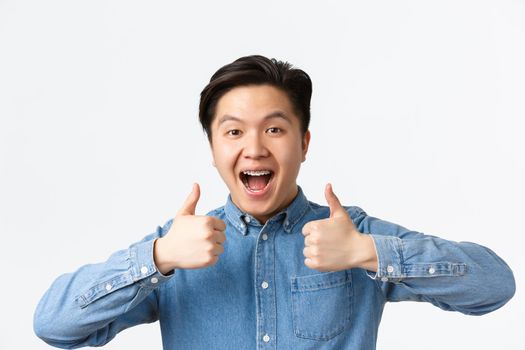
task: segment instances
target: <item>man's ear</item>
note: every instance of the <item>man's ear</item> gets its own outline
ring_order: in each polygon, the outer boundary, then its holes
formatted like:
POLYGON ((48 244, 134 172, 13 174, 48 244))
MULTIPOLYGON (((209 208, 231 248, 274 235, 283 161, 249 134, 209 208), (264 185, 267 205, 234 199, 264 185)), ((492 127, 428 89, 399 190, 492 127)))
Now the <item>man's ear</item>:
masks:
POLYGON ((213 141, 209 140, 209 144, 210 150, 212 157, 212 164, 215 168, 216 166, 214 155, 212 142, 213 141))
POLYGON ((304 162, 306 160, 306 156, 308 149, 311 136, 310 132, 311 131, 307 130, 303 138, 302 143, 302 147, 303 153, 302 162, 304 162))

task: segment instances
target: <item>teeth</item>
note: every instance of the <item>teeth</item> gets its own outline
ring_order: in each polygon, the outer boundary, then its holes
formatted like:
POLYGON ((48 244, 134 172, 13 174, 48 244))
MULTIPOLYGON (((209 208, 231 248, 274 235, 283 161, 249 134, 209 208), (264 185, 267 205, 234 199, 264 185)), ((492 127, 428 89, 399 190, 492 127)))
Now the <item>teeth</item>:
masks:
POLYGON ((243 171, 243 174, 253 176, 258 176, 269 175, 271 172, 267 170, 263 170, 257 171, 247 170, 249 171, 243 171))

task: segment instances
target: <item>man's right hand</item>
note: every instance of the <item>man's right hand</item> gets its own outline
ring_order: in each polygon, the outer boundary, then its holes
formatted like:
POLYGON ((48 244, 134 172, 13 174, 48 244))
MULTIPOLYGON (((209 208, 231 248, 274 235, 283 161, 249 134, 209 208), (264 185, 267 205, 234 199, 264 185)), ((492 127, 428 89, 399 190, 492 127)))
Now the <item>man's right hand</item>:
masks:
POLYGON ((154 257, 155 263, 158 269, 162 274, 166 274, 174 269, 193 269, 206 267, 214 264, 218 261, 219 255, 225 251, 222 245, 226 239, 224 232, 226 228, 224 221, 212 216, 200 215, 195 215, 196 206, 200 196, 200 190, 199 185, 195 183, 191 192, 184 204, 175 217, 168 233, 164 236, 156 240, 154 244, 154 257))

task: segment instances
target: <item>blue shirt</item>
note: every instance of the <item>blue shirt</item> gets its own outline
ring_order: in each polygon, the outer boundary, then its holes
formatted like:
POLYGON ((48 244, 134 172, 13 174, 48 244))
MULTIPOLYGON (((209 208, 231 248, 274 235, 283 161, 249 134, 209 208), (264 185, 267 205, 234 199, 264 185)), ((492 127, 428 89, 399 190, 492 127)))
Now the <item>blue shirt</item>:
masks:
POLYGON ((163 349, 375 349, 378 328, 386 301, 425 301, 443 309, 471 315, 480 315, 502 307, 515 293, 515 283, 512 271, 503 260, 488 248, 469 242, 455 242, 409 230, 396 224, 370 216, 357 206, 344 207, 360 232, 370 234, 373 239, 378 257, 378 273, 356 268, 332 272, 319 272, 304 265, 302 228, 307 222, 329 217, 329 207, 309 202, 298 185, 298 194, 289 206, 262 225, 257 219, 236 207, 229 195, 226 205, 207 214, 221 219, 227 224, 224 251, 215 265, 203 269, 177 270, 167 277, 158 272, 153 259, 153 241, 169 232, 172 220, 129 248, 116 252, 105 262, 83 266, 75 272, 59 276, 42 298, 35 311, 34 330, 41 339, 55 347, 68 348, 103 345, 115 337, 118 332, 138 324, 160 321, 163 349))

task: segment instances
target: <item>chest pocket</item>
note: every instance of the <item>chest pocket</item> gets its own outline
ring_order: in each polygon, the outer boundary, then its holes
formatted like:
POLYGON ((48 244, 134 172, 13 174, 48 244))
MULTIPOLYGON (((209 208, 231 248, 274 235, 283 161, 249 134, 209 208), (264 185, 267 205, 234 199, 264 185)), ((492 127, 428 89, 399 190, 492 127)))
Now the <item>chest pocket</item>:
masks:
POLYGON ((344 271, 331 272, 305 276, 296 276, 291 278, 292 315, 294 332, 297 337, 318 340, 329 340, 342 332, 349 326, 352 312, 353 287, 350 272, 344 271))

